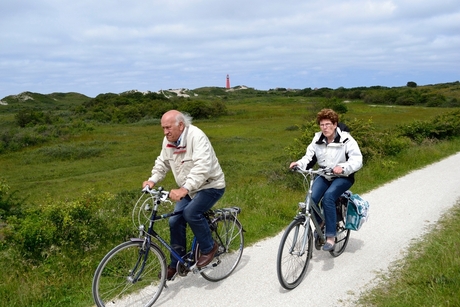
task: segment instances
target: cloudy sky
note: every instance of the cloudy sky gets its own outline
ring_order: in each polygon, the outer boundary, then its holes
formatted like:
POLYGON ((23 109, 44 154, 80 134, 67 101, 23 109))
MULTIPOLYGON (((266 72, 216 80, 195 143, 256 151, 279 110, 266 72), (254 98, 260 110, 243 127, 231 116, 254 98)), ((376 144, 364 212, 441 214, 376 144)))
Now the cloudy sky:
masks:
POLYGON ((25 91, 31 91, 45 94, 55 92, 77 92, 93 97, 101 93, 119 93, 127 90, 156 91, 161 89, 194 88, 206 86, 225 87, 226 75, 230 75, 231 86, 243 85, 263 90, 279 87, 293 88, 381 86, 404 86, 410 80, 420 85, 460 81, 460 6, 457 0, 323 0, 272 0, 71 0, 0 0, 0 98, 25 91))

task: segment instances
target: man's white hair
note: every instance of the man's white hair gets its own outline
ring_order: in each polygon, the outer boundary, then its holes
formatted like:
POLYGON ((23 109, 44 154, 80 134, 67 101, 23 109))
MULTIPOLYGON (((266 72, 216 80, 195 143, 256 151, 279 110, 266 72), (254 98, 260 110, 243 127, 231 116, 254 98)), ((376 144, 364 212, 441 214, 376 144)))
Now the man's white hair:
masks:
POLYGON ((176 117, 176 125, 179 125, 180 122, 183 122, 186 127, 190 126, 192 122, 192 118, 189 114, 185 113, 179 112, 177 116, 176 117))

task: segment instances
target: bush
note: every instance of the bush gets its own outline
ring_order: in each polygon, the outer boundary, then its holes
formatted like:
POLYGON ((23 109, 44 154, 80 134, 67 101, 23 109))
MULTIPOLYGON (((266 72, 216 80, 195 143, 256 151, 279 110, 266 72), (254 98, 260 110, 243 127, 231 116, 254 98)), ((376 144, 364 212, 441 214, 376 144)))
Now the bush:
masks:
POLYGON ((303 125, 298 128, 303 132, 299 138, 294 138, 293 145, 286 148, 288 155, 292 161, 296 161, 301 157, 305 155, 306 148, 310 144, 315 133, 318 132, 318 125, 315 119, 307 122, 303 125))
POLYGON ((446 99, 443 95, 437 94, 430 94, 432 95, 427 95, 425 96, 426 104, 427 107, 440 107, 446 104, 446 99))
POLYGON ((5 240, 9 246, 14 248, 27 259, 36 263, 40 262, 57 253, 61 253, 69 255, 81 254, 90 249, 97 247, 100 242, 105 240, 107 236, 101 236, 104 231, 104 227, 108 222, 103 215, 97 214, 101 205, 114 197, 108 194, 96 196, 89 193, 80 199, 70 202, 56 202, 49 200, 44 205, 38 206, 31 206, 24 210, 23 218, 11 217, 6 220, 7 226, 5 233, 5 240))
POLYGON ((399 125, 398 130, 400 135, 407 137, 416 142, 419 143, 426 139, 438 139, 440 140, 460 136, 460 110, 456 110, 437 116, 432 120, 419 121, 415 121, 408 125, 399 125))
POLYGON ((151 92, 145 94, 137 91, 130 91, 118 95, 113 93, 101 94, 96 97, 85 102, 82 106, 78 106, 74 108, 75 114, 82 116, 87 119, 105 123, 113 122, 114 123, 134 123, 139 121, 146 117, 159 118, 162 114, 168 110, 176 108, 178 104, 176 99, 168 99, 163 95, 151 92))
POLYGON ((186 102, 180 105, 180 111, 190 114, 193 118, 198 119, 206 119, 211 118, 218 117, 227 113, 227 108, 222 102, 218 101, 210 102, 198 100, 187 100, 186 102))
POLYGON ((345 103, 336 98, 325 101, 321 104, 322 108, 329 108, 333 110, 339 114, 344 114, 348 112, 348 108, 345 103))
POLYGON ((14 129, 15 128, 3 131, 0 135, 0 152, 13 151, 17 151, 29 146, 32 146, 44 143, 49 140, 48 136, 42 133, 38 133, 32 128, 28 128, 14 129))
MULTIPOLYGON (((21 207, 22 201, 16 198, 14 191, 12 194, 10 191, 10 186, 6 183, 5 179, 0 178, 0 224, 2 224, 8 217, 13 216, 21 216, 21 207)), ((1 233, 0 236, 1 238, 1 233)))
POLYGON ((135 237, 139 234, 134 230, 130 215, 135 198, 133 193, 126 192, 115 197, 109 194, 95 195, 89 192, 76 201, 60 201, 44 200, 44 205, 25 206, 23 217, 9 216, 5 223, 0 223, 0 263, 2 270, 0 276, 3 282, 0 288, 1 306, 82 306, 81 299, 89 304, 84 290, 90 283, 95 268, 104 255, 117 244, 130 237, 135 237))
POLYGON ((0 132, 0 153, 18 151, 24 148, 46 143, 56 138, 64 138, 70 135, 74 135, 83 131, 91 131, 95 128, 79 119, 69 121, 57 121, 53 124, 38 124, 34 126, 29 126, 22 128, 13 128, 0 132))
POLYGON ((50 124, 54 121, 49 113, 45 113, 41 111, 36 111, 28 109, 23 109, 25 110, 20 110, 15 116, 16 121, 19 126, 22 127, 30 126, 34 126, 38 124, 50 124))

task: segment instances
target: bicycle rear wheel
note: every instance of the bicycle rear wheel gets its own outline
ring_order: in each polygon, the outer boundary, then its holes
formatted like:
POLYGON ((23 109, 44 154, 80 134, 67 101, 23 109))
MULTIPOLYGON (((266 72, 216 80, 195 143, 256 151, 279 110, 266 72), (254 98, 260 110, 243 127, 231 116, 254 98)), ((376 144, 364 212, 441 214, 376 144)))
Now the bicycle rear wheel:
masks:
MULTIPOLYGON (((211 232, 214 240, 219 246, 214 258, 209 266, 199 273, 207 280, 215 282, 226 278, 235 270, 242 256, 244 245, 244 240, 243 227, 237 218, 232 215, 227 215, 223 214, 215 222, 216 229, 211 232)), ((199 245, 197 249, 199 252, 199 245)))
POLYGON ((340 221, 337 225, 337 234, 335 240, 335 246, 334 250, 330 251, 330 254, 334 257, 336 257, 342 254, 347 246, 350 235, 350 230, 345 228, 344 225, 343 221, 340 221))
POLYGON ((295 218, 288 226, 281 239, 277 257, 277 273, 280 284, 286 289, 290 290, 295 288, 300 284, 306 273, 312 253, 313 239, 310 223, 305 223, 305 218, 295 218))
POLYGON ((337 218, 337 227, 336 231, 335 246, 334 250, 330 251, 330 253, 334 258, 342 254, 347 246, 351 231, 345 228, 345 223, 347 208, 348 199, 339 199, 336 204, 337 218))
POLYGON ((97 306, 101 307, 106 306, 152 306, 159 296, 165 284, 167 267, 165 257, 163 253, 157 245, 152 244, 149 249, 143 247, 144 241, 129 241, 119 245, 114 248, 102 259, 95 272, 92 285, 93 298, 97 306), (148 252, 146 261, 144 261, 146 252, 148 252))

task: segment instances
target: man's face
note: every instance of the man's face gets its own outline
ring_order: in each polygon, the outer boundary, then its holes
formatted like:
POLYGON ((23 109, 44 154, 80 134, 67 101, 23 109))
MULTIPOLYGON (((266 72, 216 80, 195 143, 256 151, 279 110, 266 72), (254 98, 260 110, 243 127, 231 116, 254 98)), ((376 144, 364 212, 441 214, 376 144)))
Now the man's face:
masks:
POLYGON ((176 126, 176 121, 174 117, 165 117, 167 118, 162 118, 161 123, 162 128, 165 136, 169 142, 175 142, 178 140, 184 129, 184 125, 181 121, 178 126, 177 124, 176 126))

